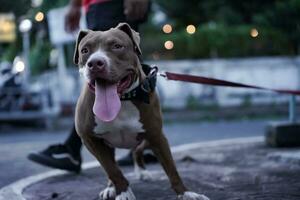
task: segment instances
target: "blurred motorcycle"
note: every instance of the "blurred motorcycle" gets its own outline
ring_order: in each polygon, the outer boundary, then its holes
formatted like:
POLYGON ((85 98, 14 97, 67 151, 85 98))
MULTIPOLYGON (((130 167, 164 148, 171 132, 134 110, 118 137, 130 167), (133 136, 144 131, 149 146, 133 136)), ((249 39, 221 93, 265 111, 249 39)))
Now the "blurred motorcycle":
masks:
POLYGON ((15 71, 12 64, 8 62, 2 62, 0 65, 0 111, 8 111, 12 109, 12 108, 17 105, 14 105, 17 101, 20 98, 21 94, 22 81, 20 72, 15 71))
POLYGON ((13 63, 5 62, 0 63, 0 111, 19 111, 34 110, 38 110, 40 107, 39 103, 35 102, 34 93, 30 92, 26 85, 24 81, 24 75, 25 65, 21 58, 16 57, 13 63))

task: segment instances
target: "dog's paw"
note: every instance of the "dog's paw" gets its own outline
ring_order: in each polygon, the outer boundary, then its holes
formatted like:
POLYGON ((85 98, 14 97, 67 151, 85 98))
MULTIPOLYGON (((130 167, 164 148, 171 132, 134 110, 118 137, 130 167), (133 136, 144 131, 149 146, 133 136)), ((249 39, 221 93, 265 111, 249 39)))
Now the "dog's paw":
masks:
POLYGON ((118 195, 116 196, 115 200, 136 200, 135 196, 132 191, 130 187, 128 187, 127 191, 123 192, 122 192, 118 195))
POLYGON ((150 172, 147 170, 142 169, 142 170, 137 171, 135 172, 137 179, 144 181, 151 181, 153 180, 153 176, 152 176, 151 172, 150 172))
POLYGON ((113 186, 109 186, 111 187, 108 187, 103 190, 99 193, 99 196, 100 200, 106 200, 115 199, 116 195, 116 191, 114 187, 113 186))
POLYGON ((189 191, 185 191, 183 195, 178 195, 178 199, 181 200, 210 200, 209 198, 204 195, 198 194, 194 192, 189 191))
POLYGON ((136 165, 134 167, 134 173, 137 179, 144 181, 149 181, 153 180, 153 177, 151 173, 147 170, 140 167, 136 165))

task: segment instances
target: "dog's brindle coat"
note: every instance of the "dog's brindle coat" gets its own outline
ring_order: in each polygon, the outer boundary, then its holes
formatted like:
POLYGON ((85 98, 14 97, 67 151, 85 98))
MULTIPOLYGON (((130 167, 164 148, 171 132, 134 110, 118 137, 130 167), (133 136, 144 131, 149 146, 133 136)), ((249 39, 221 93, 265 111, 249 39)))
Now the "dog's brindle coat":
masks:
MULTIPOLYGON (((114 28, 104 32, 96 31, 81 31, 78 36, 74 58, 74 62, 79 65, 81 71, 83 71, 89 82, 93 82, 97 78, 105 79, 107 83, 115 83, 121 80, 128 73, 134 74, 134 79, 131 84, 136 81, 140 82, 144 80, 145 76, 140 63, 138 55, 141 53, 139 46, 139 38, 138 34, 130 28, 128 24, 123 23, 114 28), (87 69, 87 63, 91 57, 101 57, 100 59, 105 68, 99 77, 92 71, 87 69)), ((128 182, 122 173, 115 160, 114 149, 120 144, 114 144, 113 137, 120 137, 117 134, 109 132, 101 133, 101 128, 102 124, 115 126, 114 121, 110 122, 99 122, 92 109, 95 102, 95 94, 91 92, 88 84, 85 84, 77 103, 75 118, 76 129, 83 142, 91 153, 97 158, 108 175, 109 181, 108 188, 101 193, 101 198, 107 199, 116 197, 117 200, 126 199, 131 200, 136 199, 132 193, 128 182)), ((141 169, 145 169, 143 158, 143 151, 146 146, 150 147, 153 151, 162 165, 164 170, 168 176, 172 186, 180 199, 187 199, 205 200, 209 198, 189 191, 184 185, 176 169, 170 150, 168 142, 163 133, 162 126, 162 115, 159 100, 156 92, 150 92, 150 105, 139 101, 127 101, 122 102, 121 112, 128 112, 126 106, 130 106, 138 112, 139 121, 131 124, 141 123, 142 131, 139 133, 125 133, 128 129, 122 130, 121 126, 115 129, 120 134, 126 137, 132 137, 132 134, 139 134, 139 136, 143 136, 143 142, 138 141, 132 146, 134 155, 135 165, 141 169)), ((123 140, 118 140, 119 143, 123 140)), ((137 135, 133 136, 137 138, 137 135)))

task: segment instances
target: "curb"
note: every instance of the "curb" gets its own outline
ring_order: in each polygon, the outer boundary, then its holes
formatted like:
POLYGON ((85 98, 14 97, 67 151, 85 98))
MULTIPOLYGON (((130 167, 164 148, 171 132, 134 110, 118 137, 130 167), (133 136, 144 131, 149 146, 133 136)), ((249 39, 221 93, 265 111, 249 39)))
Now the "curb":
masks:
MULTIPOLYGON (((51 171, 31 176, 27 177, 28 178, 21 179, 11 184, 0 189, 0 200, 27 200, 22 194, 25 188, 31 185, 41 181, 48 178, 67 174, 70 173, 65 171, 59 170, 51 170, 51 171)), ((238 145, 255 143, 265 141, 263 136, 258 137, 248 137, 244 138, 226 139, 213 141, 193 143, 176 146, 171 148, 172 153, 178 153, 199 148, 199 147, 204 148, 211 148, 218 147, 226 145, 238 145)), ((100 164, 96 161, 94 161, 83 164, 82 169, 85 170, 97 167, 100 164)))

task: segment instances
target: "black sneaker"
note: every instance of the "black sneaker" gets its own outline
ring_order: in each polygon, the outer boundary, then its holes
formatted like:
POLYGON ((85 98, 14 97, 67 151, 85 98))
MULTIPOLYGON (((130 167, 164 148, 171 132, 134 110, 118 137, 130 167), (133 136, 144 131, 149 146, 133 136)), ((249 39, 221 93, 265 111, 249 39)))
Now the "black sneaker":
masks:
POLYGON ((157 163, 158 161, 157 157, 152 153, 144 153, 144 162, 149 164, 152 163, 157 163))
POLYGON ((52 145, 50 146, 46 149, 40 152, 35 153, 31 153, 28 155, 28 159, 39 164, 50 167, 69 171, 80 173, 81 169, 81 156, 76 156, 72 155, 71 150, 65 145, 59 144, 57 145, 52 145))
POLYGON ((121 157, 121 158, 117 160, 118 165, 121 166, 130 166, 134 164, 133 161, 132 154, 131 150, 128 154, 123 157, 121 157))

